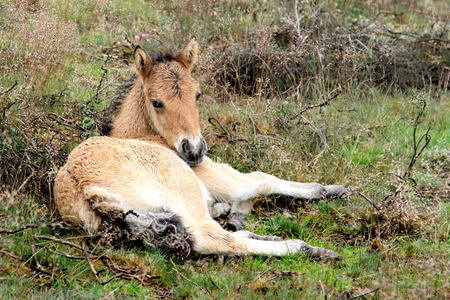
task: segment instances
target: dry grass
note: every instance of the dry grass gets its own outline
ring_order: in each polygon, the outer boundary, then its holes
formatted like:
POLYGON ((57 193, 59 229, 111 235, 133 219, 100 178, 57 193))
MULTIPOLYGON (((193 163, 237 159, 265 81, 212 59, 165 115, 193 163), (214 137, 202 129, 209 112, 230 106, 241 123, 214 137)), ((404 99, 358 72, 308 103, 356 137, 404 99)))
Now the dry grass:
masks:
MULTIPOLYGON (((364 17, 354 21, 336 16, 319 4, 313 8, 314 14, 303 16, 293 16, 287 12, 280 27, 275 31, 271 25, 257 27, 247 33, 245 42, 229 43, 214 49, 210 55, 216 58, 211 84, 218 83, 235 92, 253 95, 279 96, 288 93, 298 92, 299 87, 303 94, 311 84, 319 84, 321 88, 331 89, 357 82, 361 84, 386 88, 399 87, 403 89, 412 88, 423 88, 432 84, 446 88, 449 82, 450 66, 448 59, 449 42, 448 23, 441 22, 430 31, 423 35, 391 30, 381 23, 364 17)), ((305 9, 299 7, 300 12, 305 9)))

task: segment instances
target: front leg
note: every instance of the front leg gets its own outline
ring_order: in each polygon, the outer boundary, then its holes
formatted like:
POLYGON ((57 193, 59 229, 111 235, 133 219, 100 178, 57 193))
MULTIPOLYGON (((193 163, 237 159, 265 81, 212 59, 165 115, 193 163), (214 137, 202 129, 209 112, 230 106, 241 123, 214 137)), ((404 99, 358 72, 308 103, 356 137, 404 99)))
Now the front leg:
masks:
POLYGON ((228 165, 213 162, 210 158, 205 157, 202 163, 193 169, 200 181, 204 184, 211 195, 217 201, 233 201, 232 213, 240 213, 245 214, 249 213, 252 208, 252 202, 247 200, 257 196, 276 194, 286 195, 302 199, 311 200, 321 199, 325 197, 338 197, 348 193, 348 189, 340 185, 330 185, 324 186, 317 183, 302 183, 283 180, 271 175, 261 172, 254 172, 246 174, 239 172, 228 165))

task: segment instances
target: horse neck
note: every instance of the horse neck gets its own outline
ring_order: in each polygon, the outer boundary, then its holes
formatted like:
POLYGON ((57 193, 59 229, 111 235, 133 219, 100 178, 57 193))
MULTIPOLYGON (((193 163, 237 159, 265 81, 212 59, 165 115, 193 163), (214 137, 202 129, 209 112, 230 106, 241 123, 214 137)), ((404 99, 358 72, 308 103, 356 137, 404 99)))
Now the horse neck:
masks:
POLYGON ((110 134, 111 137, 124 138, 160 137, 150 122, 149 117, 145 110, 145 101, 143 93, 143 89, 141 81, 138 79, 134 84, 130 92, 122 104, 119 112, 113 122, 113 128, 110 134))

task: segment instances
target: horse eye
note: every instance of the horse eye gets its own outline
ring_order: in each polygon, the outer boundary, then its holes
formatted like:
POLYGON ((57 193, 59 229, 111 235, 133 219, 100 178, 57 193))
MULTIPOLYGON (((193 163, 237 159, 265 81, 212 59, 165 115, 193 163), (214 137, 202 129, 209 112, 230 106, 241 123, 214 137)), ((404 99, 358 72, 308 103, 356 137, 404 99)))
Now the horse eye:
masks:
POLYGON ((200 96, 203 94, 199 92, 196 94, 196 102, 199 102, 200 96))
POLYGON ((160 101, 156 100, 152 100, 151 102, 154 108, 158 109, 162 109, 163 107, 163 103, 160 101))

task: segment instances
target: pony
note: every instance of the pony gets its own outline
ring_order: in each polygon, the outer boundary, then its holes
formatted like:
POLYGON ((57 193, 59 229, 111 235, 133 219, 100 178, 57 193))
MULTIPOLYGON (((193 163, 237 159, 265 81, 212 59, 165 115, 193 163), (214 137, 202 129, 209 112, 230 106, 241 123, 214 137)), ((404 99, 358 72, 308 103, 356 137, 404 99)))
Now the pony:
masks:
POLYGON ((207 145, 201 133, 197 105, 201 94, 199 85, 190 75, 198 57, 198 43, 192 39, 177 54, 163 53, 150 55, 140 47, 136 47, 134 54, 134 63, 137 73, 137 78, 112 121, 111 129, 108 135, 89 138, 77 146, 70 154, 65 165, 60 169, 55 179, 54 192, 56 206, 63 220, 83 227, 90 233, 101 232, 106 226, 121 226, 131 237, 144 240, 151 245, 184 251, 193 251, 200 254, 254 255, 280 256, 298 253, 305 253, 318 258, 335 259, 341 257, 331 250, 312 246, 298 239, 285 240, 275 236, 261 236, 248 231, 240 230, 233 232, 225 230, 212 217, 215 203, 233 202, 232 213, 247 214, 252 208, 251 198, 260 195, 281 194, 309 200, 341 196, 349 191, 345 186, 294 182, 283 180, 263 172, 241 173, 226 164, 216 163, 206 156, 207 145))

